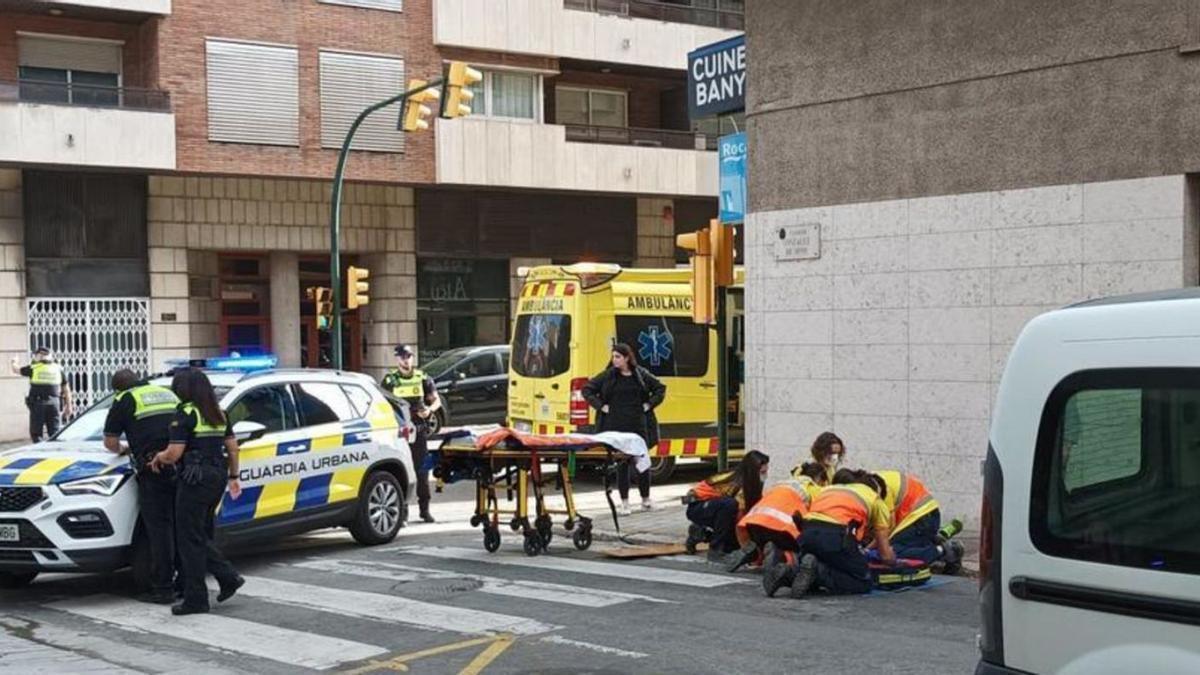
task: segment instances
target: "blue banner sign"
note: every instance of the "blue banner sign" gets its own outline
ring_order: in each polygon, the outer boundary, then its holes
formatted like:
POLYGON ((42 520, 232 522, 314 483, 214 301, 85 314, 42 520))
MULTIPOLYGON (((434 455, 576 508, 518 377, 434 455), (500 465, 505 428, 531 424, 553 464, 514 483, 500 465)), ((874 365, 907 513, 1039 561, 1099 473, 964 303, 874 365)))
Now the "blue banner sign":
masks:
POLYGON ((747 147, 746 134, 744 132, 723 136, 719 140, 719 219, 724 224, 743 223, 746 209, 746 161, 747 147))
POLYGON ((745 36, 741 35, 724 41, 702 47, 688 54, 688 69, 689 115, 693 121, 710 116, 744 110, 746 74, 745 36))

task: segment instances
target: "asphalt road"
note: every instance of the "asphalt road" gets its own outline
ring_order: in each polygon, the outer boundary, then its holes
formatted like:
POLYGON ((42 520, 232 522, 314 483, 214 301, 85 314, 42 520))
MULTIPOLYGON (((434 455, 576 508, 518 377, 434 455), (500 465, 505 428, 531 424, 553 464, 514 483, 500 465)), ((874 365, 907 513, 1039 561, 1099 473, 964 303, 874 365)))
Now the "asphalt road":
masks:
POLYGON ((756 573, 725 574, 691 557, 626 562, 603 557, 600 543, 582 553, 558 536, 547 554, 529 559, 519 549, 519 538, 508 535, 498 554, 483 552, 479 534, 460 521, 408 527, 393 544, 372 548, 357 547, 346 533, 336 530, 291 539, 237 554, 234 561, 249 581, 241 594, 206 616, 175 618, 165 607, 139 604, 127 596, 127 576, 45 576, 23 591, 0 591, 0 672, 149 673, 355 671, 433 673, 793 673, 970 673, 974 668, 977 618, 975 582, 961 578, 940 578, 933 587, 855 598, 765 599, 756 573))

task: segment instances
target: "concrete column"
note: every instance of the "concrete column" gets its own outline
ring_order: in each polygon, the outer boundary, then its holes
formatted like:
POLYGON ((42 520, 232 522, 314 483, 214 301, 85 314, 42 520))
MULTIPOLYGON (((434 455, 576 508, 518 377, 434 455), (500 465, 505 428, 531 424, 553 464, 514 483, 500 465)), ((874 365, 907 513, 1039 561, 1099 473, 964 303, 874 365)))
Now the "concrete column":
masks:
POLYGON ((270 254, 269 264, 270 284, 271 337, 272 350, 278 358, 280 367, 301 367, 301 346, 298 253, 275 251, 270 254))

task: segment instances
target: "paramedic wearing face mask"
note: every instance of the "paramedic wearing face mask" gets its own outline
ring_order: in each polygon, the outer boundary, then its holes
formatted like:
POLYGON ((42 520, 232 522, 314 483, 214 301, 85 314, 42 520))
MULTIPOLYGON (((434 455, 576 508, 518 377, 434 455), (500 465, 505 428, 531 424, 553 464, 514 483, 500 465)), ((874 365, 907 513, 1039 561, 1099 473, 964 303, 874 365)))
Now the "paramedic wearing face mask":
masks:
POLYGON ((843 441, 836 435, 831 432, 822 432, 811 445, 811 452, 813 459, 824 467, 826 475, 825 484, 832 484, 834 474, 844 461, 845 450, 843 441))

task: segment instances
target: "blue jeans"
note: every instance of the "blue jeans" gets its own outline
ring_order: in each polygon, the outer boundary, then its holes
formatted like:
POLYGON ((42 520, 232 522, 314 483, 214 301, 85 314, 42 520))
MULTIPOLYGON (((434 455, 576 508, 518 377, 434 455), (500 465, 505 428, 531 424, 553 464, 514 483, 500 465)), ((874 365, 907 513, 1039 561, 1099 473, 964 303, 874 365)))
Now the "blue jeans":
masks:
POLYGON ((940 511, 936 509, 919 519, 891 538, 891 543, 897 558, 918 560, 927 565, 942 557, 937 549, 938 542, 937 538, 940 527, 940 511))
POLYGON ((734 498, 722 497, 700 502, 694 502, 688 505, 687 516, 690 521, 713 531, 713 537, 710 543, 711 550, 723 552, 730 552, 738 549, 735 531, 738 509, 738 503, 734 498))

